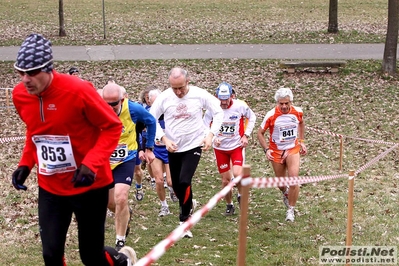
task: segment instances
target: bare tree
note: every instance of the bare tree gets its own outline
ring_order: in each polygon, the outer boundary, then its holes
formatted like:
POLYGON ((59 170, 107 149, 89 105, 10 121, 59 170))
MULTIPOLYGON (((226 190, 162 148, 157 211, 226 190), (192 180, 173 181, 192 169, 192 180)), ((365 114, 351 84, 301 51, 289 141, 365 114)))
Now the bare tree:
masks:
POLYGON ((63 0, 59 0, 59 36, 61 37, 66 36, 65 26, 64 19, 63 2, 63 0))
POLYGON ((329 3, 329 17, 328 32, 331 33, 338 33, 338 0, 330 0, 329 3))
POLYGON ((382 70, 383 74, 386 74, 394 76, 397 72, 396 68, 397 56, 397 41, 398 37, 399 19, 399 15, 398 17, 399 12, 398 7, 399 7, 398 0, 388 0, 388 22, 386 38, 382 66, 382 70))

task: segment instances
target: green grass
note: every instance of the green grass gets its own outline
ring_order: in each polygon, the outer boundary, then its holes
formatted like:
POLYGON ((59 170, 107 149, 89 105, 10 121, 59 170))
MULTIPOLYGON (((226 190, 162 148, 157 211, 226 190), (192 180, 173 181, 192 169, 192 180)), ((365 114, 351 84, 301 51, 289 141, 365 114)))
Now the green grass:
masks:
POLYGON ((329 1, 323 0, 293 0, 289 1, 275 0, 264 1, 254 0, 245 1, 231 0, 181 1, 173 0, 163 1, 159 0, 125 1, 117 0, 105 1, 106 40, 104 37, 102 0, 79 1, 75 0, 64 1, 65 26, 68 37, 57 38, 59 25, 58 18, 58 1, 45 0, 34 2, 23 0, 12 0, 2 4, 0 15, 2 22, 0 26, 0 45, 20 45, 22 39, 32 32, 38 32, 50 37, 55 45, 132 44, 235 43, 369 43, 384 43, 387 23, 387 3, 383 0, 364 1, 358 0, 339 2, 338 12, 339 34, 327 34, 329 1))
MULTIPOLYGON (((191 72, 193 83, 212 92, 221 80, 226 80, 232 84, 240 98, 247 100, 258 117, 256 125, 256 130, 267 111, 274 106, 273 97, 276 87, 290 86, 294 92, 294 104, 303 107, 307 126, 353 137, 399 142, 396 104, 399 99, 396 90, 398 83, 397 78, 384 79, 379 74, 381 61, 351 61, 337 74, 332 75, 319 70, 314 72, 300 72, 293 75, 284 74, 275 60, 148 60, 144 61, 70 62, 55 62, 55 68, 64 73, 73 64, 80 68, 85 79, 92 81, 98 89, 105 85, 110 75, 127 89, 131 99, 137 99, 140 90, 151 83, 163 89, 167 87, 166 74, 171 67, 177 65, 186 67, 191 72)), ((285 210, 278 189, 252 189, 249 206, 247 249, 246 260, 248 265, 317 265, 319 245, 345 245, 346 230, 348 181, 344 178, 312 184, 307 184, 302 187, 297 207, 299 214, 294 224, 284 222, 285 210)), ((399 183, 397 149, 359 174, 355 180, 353 244, 358 246, 375 245, 396 246, 399 240, 399 226, 397 222, 399 183)), ((29 188, 28 192, 16 192, 10 184, 10 177, 18 162, 23 141, 0 145, 1 189, 0 232, 4 240, 0 244, 0 265, 42 265, 36 213, 36 181, 33 173, 27 183, 29 188)), ((227 218, 222 216, 225 206, 223 200, 203 218, 192 230, 195 238, 180 240, 165 253, 154 265, 235 265, 237 256, 239 215, 227 218)), ((339 171, 339 140, 335 137, 307 130, 306 139, 309 155, 302 157, 300 176, 336 175, 358 169, 387 149, 389 145, 363 142, 352 139, 344 139, 343 171, 339 171)), ((134 210, 132 229, 127 244, 133 246, 141 258, 178 226, 178 205, 169 202, 173 215, 162 218, 157 216, 160 207, 155 193, 145 180, 144 185, 146 193, 144 201, 135 202, 133 189, 130 202, 134 210)), ((193 181, 194 196, 202 206, 221 189, 221 182, 216 169, 212 152, 207 152, 203 156, 193 181)), ((247 161, 251 166, 251 177, 273 177, 273 172, 256 140, 252 140, 247 151, 247 161)), ((24 135, 24 126, 15 113, 2 109, 0 123, 2 137, 24 135)), ((80 265, 77 244, 76 225, 72 222, 67 242, 66 253, 69 265, 80 265)), ((0 87, 10 87, 18 81, 18 76, 8 70, 13 67, 10 63, 0 63, 0 87)), ((106 244, 113 245, 114 237, 113 219, 109 218, 107 222, 106 244)))

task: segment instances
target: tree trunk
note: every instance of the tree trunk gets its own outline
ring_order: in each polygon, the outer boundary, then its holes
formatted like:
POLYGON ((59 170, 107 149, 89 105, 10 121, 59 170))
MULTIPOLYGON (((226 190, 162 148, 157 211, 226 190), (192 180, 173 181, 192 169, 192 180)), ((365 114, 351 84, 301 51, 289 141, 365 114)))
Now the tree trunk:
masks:
POLYGON ((338 33, 338 0, 330 0, 329 3, 329 20, 328 29, 328 33, 338 33))
POLYGON ((64 23, 64 17, 63 4, 63 0, 59 0, 59 36, 61 37, 66 36, 66 33, 64 23))
POLYGON ((383 60, 382 65, 382 70, 383 74, 386 74, 394 76, 397 72, 396 68, 397 54, 397 41, 398 37, 399 19, 398 13, 399 13, 398 6, 399 8, 398 0, 388 0, 388 22, 386 38, 383 60))

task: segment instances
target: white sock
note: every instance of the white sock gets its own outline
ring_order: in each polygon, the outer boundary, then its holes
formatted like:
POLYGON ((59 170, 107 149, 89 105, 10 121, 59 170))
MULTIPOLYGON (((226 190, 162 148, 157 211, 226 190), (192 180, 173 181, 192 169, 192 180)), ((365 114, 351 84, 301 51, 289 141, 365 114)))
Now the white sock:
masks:
POLYGON ((126 238, 123 234, 123 236, 117 235, 116 238, 116 243, 121 240, 125 242, 126 238))
POLYGON ((161 201, 161 205, 165 207, 168 207, 167 201, 165 200, 163 201, 161 201))

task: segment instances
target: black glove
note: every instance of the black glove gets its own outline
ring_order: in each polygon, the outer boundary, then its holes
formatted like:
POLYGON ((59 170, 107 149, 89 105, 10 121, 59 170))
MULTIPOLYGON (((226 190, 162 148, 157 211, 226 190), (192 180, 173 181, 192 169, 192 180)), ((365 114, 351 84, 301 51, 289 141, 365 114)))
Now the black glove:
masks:
POLYGON ((12 177, 12 183, 15 188, 15 189, 19 190, 21 189, 26 191, 27 189, 27 187, 23 185, 25 181, 30 173, 30 169, 26 166, 20 166, 13 172, 12 177))
POLYGON ((94 183, 95 179, 95 175, 87 166, 83 165, 81 165, 81 167, 76 170, 73 177, 71 181, 72 183, 76 183, 74 185, 75 188, 80 187, 85 187, 90 186, 94 183))

